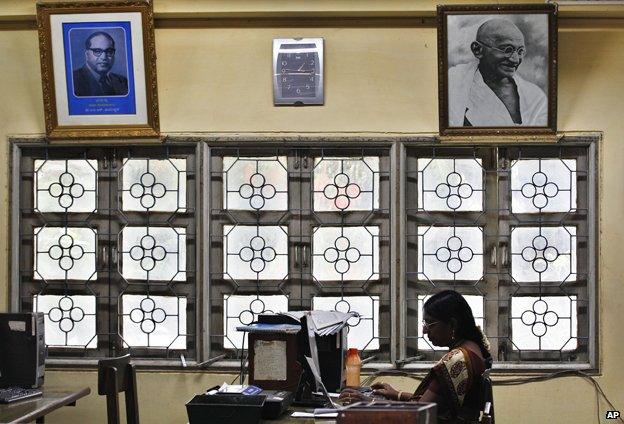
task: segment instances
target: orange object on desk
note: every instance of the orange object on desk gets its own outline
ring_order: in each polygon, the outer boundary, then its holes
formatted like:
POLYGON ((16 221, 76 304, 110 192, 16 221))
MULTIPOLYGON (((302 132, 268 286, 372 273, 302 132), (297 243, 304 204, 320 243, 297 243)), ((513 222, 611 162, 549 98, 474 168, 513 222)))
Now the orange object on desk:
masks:
POLYGON ((349 387, 360 387, 360 377, 362 362, 358 352, 358 349, 354 348, 350 348, 348 351, 346 360, 345 364, 346 372, 346 385, 349 387))

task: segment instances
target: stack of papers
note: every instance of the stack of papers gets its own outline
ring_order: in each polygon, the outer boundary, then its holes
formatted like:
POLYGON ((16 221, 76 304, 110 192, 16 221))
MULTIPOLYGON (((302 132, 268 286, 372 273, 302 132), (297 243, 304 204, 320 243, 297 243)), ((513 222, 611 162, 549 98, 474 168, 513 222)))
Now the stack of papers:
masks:
MULTIPOLYGON (((338 414, 338 410, 333 410, 330 412, 323 412, 315 410, 315 411, 311 413, 309 412, 299 412, 297 411, 292 413, 291 417, 296 418, 336 418, 338 414)), ((321 410, 324 411, 326 410, 321 410)))
POLYGON ((309 315, 314 325, 316 334, 320 336, 332 335, 338 332, 347 325, 347 322, 350 318, 359 316, 357 312, 353 312, 345 313, 333 311, 319 311, 315 310, 310 312, 309 315))
POLYGON ((347 325, 347 321, 351 318, 360 316, 357 312, 341 313, 343 312, 316 310, 310 311, 295 311, 281 312, 278 314, 290 317, 299 323, 304 315, 308 315, 308 319, 312 322, 315 334, 319 336, 324 336, 336 334, 338 332, 347 325))
MULTIPOLYGON (((341 313, 343 312, 316 310, 310 311, 296 311, 280 312, 279 315, 287 316, 295 321, 300 323, 303 316, 307 315, 309 320, 312 324, 315 334, 319 336, 324 336, 336 334, 347 325, 347 321, 353 317, 359 317, 358 312, 341 313)), ((251 323, 253 324, 237 326, 236 330, 254 333, 285 333, 289 334, 298 333, 301 329, 301 325, 297 324, 280 324, 258 323, 251 323)))
POLYGON ((219 393, 231 393, 249 395, 254 395, 259 393, 263 390, 257 386, 249 385, 228 385, 225 381, 221 386, 217 387, 217 386, 207 390, 206 394, 212 395, 219 393))

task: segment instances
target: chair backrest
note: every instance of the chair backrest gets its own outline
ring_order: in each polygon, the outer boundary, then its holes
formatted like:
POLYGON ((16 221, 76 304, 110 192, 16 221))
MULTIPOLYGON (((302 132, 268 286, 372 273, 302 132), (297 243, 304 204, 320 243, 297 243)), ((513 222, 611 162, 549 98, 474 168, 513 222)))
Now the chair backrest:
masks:
POLYGON ((481 377, 481 381, 483 392, 483 412, 489 414, 491 424, 495 424, 494 411, 494 407, 492 383, 490 376, 491 368, 488 368, 483 372, 481 377), (489 411, 486 410, 489 403, 489 411))
POLYGON ((136 370, 134 364, 130 364, 130 354, 121 357, 99 360, 98 365, 98 395, 106 395, 107 403, 108 424, 120 424, 119 407, 119 392, 125 392, 126 415, 128 424, 139 424, 138 404, 136 378, 136 370))

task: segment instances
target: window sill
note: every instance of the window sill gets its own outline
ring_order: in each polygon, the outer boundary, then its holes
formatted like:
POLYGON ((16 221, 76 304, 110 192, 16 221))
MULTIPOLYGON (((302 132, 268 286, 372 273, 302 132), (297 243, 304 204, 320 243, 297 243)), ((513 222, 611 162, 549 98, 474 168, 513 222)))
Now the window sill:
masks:
MULTIPOLYGON (((199 367, 197 361, 187 361, 185 366, 178 360, 148 359, 133 359, 132 361, 139 370, 181 372, 235 373, 240 373, 240 361, 232 360, 218 361, 206 367, 199 367)), ((544 374, 566 370, 584 371, 591 375, 599 375, 599 371, 588 363, 578 364, 564 363, 541 363, 537 364, 521 363, 493 363, 493 374, 544 374)), ((363 365, 363 373, 369 375, 376 372, 393 371, 412 373, 426 373, 436 362, 422 362, 417 364, 408 364, 398 368, 389 363, 368 363, 363 365)), ((98 359, 62 359, 55 358, 46 360, 46 369, 53 371, 75 369, 86 370, 97 369, 98 359)))

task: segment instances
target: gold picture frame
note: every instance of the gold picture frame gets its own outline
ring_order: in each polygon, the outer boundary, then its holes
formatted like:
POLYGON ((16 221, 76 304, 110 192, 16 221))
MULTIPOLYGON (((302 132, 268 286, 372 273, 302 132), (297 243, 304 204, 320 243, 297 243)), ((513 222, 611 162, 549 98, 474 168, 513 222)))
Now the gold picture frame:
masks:
POLYGON ((130 1, 42 2, 37 3, 37 14, 46 134, 51 139, 142 137, 159 137, 159 121, 154 33, 153 7, 150 0, 130 1))
POLYGON ((557 131, 557 5, 547 4, 479 5, 440 5, 437 9, 438 31, 439 127, 441 136, 492 135, 553 135, 557 131))

